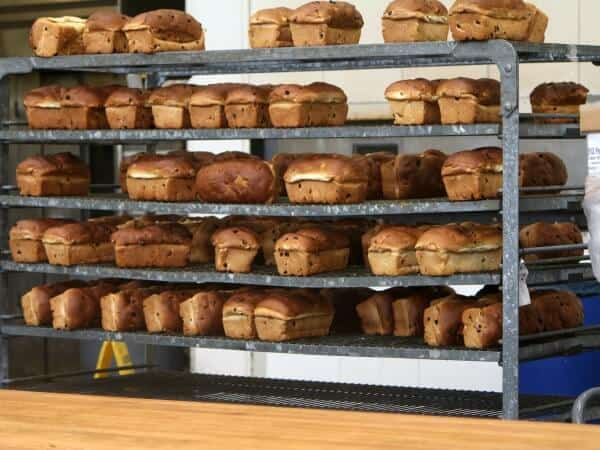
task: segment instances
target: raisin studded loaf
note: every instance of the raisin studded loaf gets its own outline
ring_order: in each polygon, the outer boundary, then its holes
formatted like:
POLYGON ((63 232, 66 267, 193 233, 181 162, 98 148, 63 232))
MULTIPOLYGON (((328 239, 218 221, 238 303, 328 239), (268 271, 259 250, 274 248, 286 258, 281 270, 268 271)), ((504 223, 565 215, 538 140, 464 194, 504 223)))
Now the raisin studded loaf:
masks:
POLYGON ((108 124, 111 129, 147 129, 152 128, 154 124, 152 110, 149 101, 150 91, 143 91, 139 89, 121 87, 113 91, 108 97, 105 102, 105 108, 108 124))
POLYGON ((222 83, 196 87, 189 100, 189 114, 192 128, 206 128, 210 129, 225 128, 228 126, 225 111, 225 104, 228 92, 232 89, 242 85, 235 83, 222 83))
POLYGON ((293 43, 296 47, 313 46, 358 44, 364 22, 362 16, 355 6, 349 3, 342 1, 331 2, 327 1, 314 1, 301 6, 293 12, 289 19, 293 43))
POLYGON ((425 230, 423 227, 419 228, 404 226, 387 226, 382 229, 370 237, 370 243, 368 249, 368 254, 369 266, 374 275, 380 275, 397 276, 418 273, 419 267, 416 256, 415 246, 418 240, 425 230))
POLYGON ((257 234, 251 229, 247 227, 227 227, 219 230, 214 233, 211 239, 215 253, 215 267, 217 271, 240 273, 250 273, 253 262, 257 255, 260 248, 260 243, 257 234))
POLYGON ((440 115, 440 109, 437 99, 437 92, 438 82, 434 81, 430 81, 422 78, 398 81, 388 86, 385 92, 385 97, 391 107, 396 125, 412 125, 439 124, 441 120, 440 115))
POLYGON ((189 107, 190 99, 198 87, 187 84, 173 84, 168 86, 154 89, 148 99, 148 103, 152 109, 153 118, 156 128, 165 129, 177 129, 190 128, 191 124, 190 120, 189 107))
POLYGON ((61 294, 68 289, 87 286, 85 282, 76 280, 71 281, 35 286, 21 297, 21 305, 25 323, 30 326, 47 326, 52 324, 52 314, 50 306, 50 299, 61 294))
POLYGON ((392 303, 394 298, 387 292, 379 292, 374 294, 356 306, 356 312, 360 320, 362 332, 367 335, 391 335, 394 328, 392 303))
POLYGON ((11 253, 12 259, 16 262, 35 263, 48 261, 42 240, 43 235, 46 230, 53 227, 63 225, 70 223, 74 223, 74 221, 69 219, 61 219, 42 218, 38 219, 26 219, 18 221, 10 230, 9 235, 9 246, 11 253))
POLYGON ((89 194, 90 180, 90 171, 88 166, 79 158, 69 153, 60 153, 51 155, 37 155, 27 158, 16 166, 16 181, 21 195, 28 196, 85 196, 89 194))
POLYGON ((83 35, 86 21, 78 17, 66 16, 61 17, 43 17, 36 19, 31 28, 29 36, 29 43, 36 56, 45 57, 52 57, 58 55, 68 55, 81 54, 84 52, 83 35))
POLYGON ((474 304, 475 299, 471 297, 466 297, 453 294, 449 296, 434 300, 428 308, 424 312, 424 339, 427 344, 433 347, 463 345, 462 326, 462 316, 464 311, 474 304))
POLYGON ((103 329, 107 331, 117 331, 126 332, 141 331, 146 329, 143 310, 143 300, 168 289, 166 286, 153 286, 151 287, 141 287, 121 290, 107 294, 100 299, 101 315, 101 324, 103 329))
POLYGON ((228 89, 225 101, 224 110, 228 126, 231 128, 267 128, 271 126, 271 122, 269 114, 269 97, 272 87, 268 85, 263 86, 245 85, 239 84, 228 89))
POLYGON ((78 130, 93 129, 104 129, 109 128, 106 114, 105 105, 106 100, 119 86, 107 85, 109 86, 95 87, 83 85, 65 89, 64 94, 61 100, 61 108, 65 114, 66 122, 66 128, 78 130))
POLYGON ((500 109, 500 84, 497 80, 489 79, 473 79, 461 77, 440 82, 436 91, 442 124, 501 123, 500 109))
POLYGON ((424 275, 439 276, 446 276, 458 273, 465 273, 494 271, 499 269, 502 261, 502 231, 498 225, 485 225, 468 222, 466 223, 431 227, 421 235, 416 244, 416 255, 419 266, 420 273, 424 275))
POLYGON ((256 330, 254 314, 256 305, 266 296, 266 291, 261 289, 249 288, 243 288, 230 295, 223 306, 222 315, 223 325, 226 336, 235 339, 256 339, 258 336, 256 330))
MULTIPOLYGON (((543 247, 550 246, 579 244, 583 243, 582 233, 577 225, 569 222, 561 223, 549 223, 537 222, 521 228, 519 235, 519 239, 521 248, 543 247)), ((527 262, 547 259, 583 256, 584 249, 566 251, 550 252, 527 254, 523 257, 527 262)))
POLYGON ((143 313, 147 331, 151 333, 163 333, 167 332, 174 333, 181 332, 183 328, 183 322, 180 315, 180 304, 190 298, 202 291, 201 289, 177 289, 173 290, 167 290, 151 295, 143 300, 143 313))
POLYGON ((124 53, 128 52, 128 46, 126 37, 123 28, 130 18, 112 9, 101 9, 91 14, 86 21, 82 37, 83 41, 84 53, 91 54, 124 53))
POLYGON ((180 303, 180 314, 183 324, 183 335, 190 336, 223 335, 223 306, 227 296, 225 293, 213 290, 208 290, 200 292, 180 303))
POLYGON ((65 111, 62 108, 61 103, 65 90, 63 87, 56 85, 48 85, 28 91, 24 97, 24 104, 28 122, 28 126, 33 129, 63 129, 67 128, 68 122, 65 111))
POLYGON ((395 0, 388 5, 382 18, 382 29, 384 42, 389 43, 429 41, 446 41, 448 37, 449 26, 448 23, 448 10, 439 0, 395 0))
MULTIPOLYGON (((579 110, 581 105, 586 104, 589 91, 586 87, 580 84, 571 82, 562 82, 558 83, 544 83, 538 86, 531 92, 530 99, 533 113, 548 114, 572 114, 579 115, 579 110)), ((535 118, 536 122, 541 123, 577 123, 578 119, 564 118, 535 118)))
POLYGON ((292 47, 293 43, 289 23, 289 18, 294 11, 285 7, 276 7, 257 11, 250 17, 249 38, 251 48, 269 48, 292 47))
POLYGON ((136 53, 149 53, 175 51, 205 50, 205 38, 202 26, 194 17, 180 10, 166 9, 159 9, 139 14, 126 23, 123 29, 126 35, 129 52, 136 53))

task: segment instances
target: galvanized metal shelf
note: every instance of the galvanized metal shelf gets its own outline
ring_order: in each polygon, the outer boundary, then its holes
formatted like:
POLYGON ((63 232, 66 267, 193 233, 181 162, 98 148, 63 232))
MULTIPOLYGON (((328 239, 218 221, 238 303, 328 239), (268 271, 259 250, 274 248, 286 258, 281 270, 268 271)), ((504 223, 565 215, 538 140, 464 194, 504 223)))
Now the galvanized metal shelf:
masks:
MULTIPOLYGON (((176 283, 217 283, 288 287, 316 288, 357 287, 434 286, 447 285, 499 285, 503 276, 498 272, 488 273, 462 274, 444 277, 435 277, 419 275, 397 276, 375 276, 363 267, 351 267, 343 271, 320 274, 307 277, 281 276, 274 267, 256 267, 251 274, 216 272, 213 265, 190 266, 183 269, 156 269, 152 268, 134 269, 125 269, 109 265, 82 265, 66 267, 47 264, 18 263, 4 258, 0 263, 0 269, 11 272, 23 272, 68 275, 74 277, 119 278, 160 281, 176 283)), ((534 285, 580 281, 594 278, 589 262, 566 266, 530 265, 528 283, 534 285)))
MULTIPOLYGON (((118 376, 95 380, 88 376, 57 378, 51 382, 31 382, 8 385, 12 389, 47 392, 173 400, 261 405, 308 408, 431 415, 498 418, 502 416, 502 395, 498 393, 469 391, 377 386, 339 383, 331 383, 188 374, 177 372, 151 371, 128 376, 118 376)), ((566 397, 534 396, 522 395, 520 399, 520 417, 525 418, 535 418, 553 416, 567 416, 574 400, 566 397)))
MULTIPOLYGON (((26 197, 11 193, 0 194, 0 207, 19 207, 83 209, 114 211, 145 212, 186 215, 191 214, 234 214, 294 217, 384 216, 389 215, 455 213, 477 212, 486 213, 498 213, 501 207, 500 200, 471 201, 463 202, 451 202, 447 199, 421 199, 397 201, 369 201, 358 204, 346 205, 310 205, 290 204, 284 199, 270 205, 211 204, 198 202, 180 203, 129 200, 125 195, 108 193, 95 193, 85 197, 26 197)), ((574 212, 581 211, 583 191, 567 191, 558 195, 531 195, 523 196, 520 201, 520 212, 539 212, 564 210, 574 212)))
POLYGON ((483 64, 492 63, 500 56, 514 53, 520 63, 589 61, 600 62, 600 46, 514 43, 500 40, 478 42, 430 42, 403 44, 379 44, 293 48, 228 50, 193 52, 169 52, 150 55, 141 54, 81 55, 48 58, 30 57, 5 58, 0 61, 0 72, 7 74, 25 74, 36 70, 57 71, 88 71, 122 73, 156 73, 185 76, 196 74, 262 73, 301 71, 344 70, 483 64))

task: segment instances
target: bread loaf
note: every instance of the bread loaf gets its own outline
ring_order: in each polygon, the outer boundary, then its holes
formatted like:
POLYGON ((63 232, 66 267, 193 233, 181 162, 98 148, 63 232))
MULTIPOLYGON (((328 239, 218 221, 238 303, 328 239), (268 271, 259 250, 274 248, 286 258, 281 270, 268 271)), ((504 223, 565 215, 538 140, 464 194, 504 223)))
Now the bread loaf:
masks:
POLYGON ((46 262, 47 258, 42 239, 44 232, 49 228, 75 222, 73 220, 67 219, 59 219, 41 218, 39 219, 27 219, 18 221, 10 230, 9 235, 9 246, 12 258, 16 262, 22 262, 29 263, 46 262))
POLYGON ((275 261, 280 275, 297 276, 307 276, 319 273, 340 270, 347 268, 350 250, 350 243, 347 237, 343 234, 325 229, 327 228, 301 228, 295 232, 285 234, 275 243, 275 261))
POLYGON ((463 345, 462 326, 462 318, 463 312, 473 304, 474 299, 451 294, 450 296, 435 300, 432 303, 424 312, 424 337, 427 344, 434 347, 463 345))
POLYGON ((262 259, 261 263, 265 265, 275 265, 274 257, 275 244, 281 235, 292 229, 297 229, 294 224, 290 221, 274 217, 258 217, 236 216, 230 216, 224 220, 224 225, 230 227, 240 226, 250 228, 256 235, 261 249, 262 259))
POLYGON ((567 169, 563 161, 555 154, 548 152, 536 152, 519 155, 519 186, 524 187, 564 186, 568 180, 567 169))
POLYGON ((115 231, 116 227, 108 224, 80 222, 50 228, 45 231, 42 238, 43 245, 50 264, 68 266, 80 264, 94 264, 114 261, 115 255, 113 246, 110 240, 111 233, 115 231))
POLYGON ((102 9, 91 14, 86 21, 82 36, 83 42, 84 52, 88 54, 127 53, 128 49, 127 39, 123 30, 124 25, 131 19, 127 16, 123 15, 114 10, 108 9, 102 9))
POLYGON ((21 195, 28 196, 85 196, 89 193, 90 179, 90 171, 87 165, 79 158, 69 153, 59 153, 51 155, 38 155, 27 158, 16 166, 16 181, 21 195))
POLYGON ((456 78, 448 80, 441 81, 437 87, 436 93, 440 110, 442 124, 501 123, 500 108, 500 84, 497 80, 485 79, 456 78))
POLYGON ((250 273, 253 262, 260 248, 258 237, 250 228, 244 227, 231 227, 229 228, 223 228, 214 233, 211 239, 215 252, 215 267, 217 271, 239 273, 250 273))
POLYGON ((196 197, 195 181, 197 170, 193 161, 186 156, 158 155, 140 157, 128 166, 127 173, 127 190, 129 197, 134 200, 149 200, 178 202, 193 201, 196 197))
POLYGON ((237 85, 228 90, 225 99, 225 103, 224 110, 229 128, 266 128, 271 126, 269 111, 269 98, 271 86, 237 85))
POLYGON ((227 337, 235 339, 244 339, 249 340, 258 338, 255 324, 254 315, 255 307, 266 295, 265 290, 244 288, 246 289, 241 289, 230 296, 226 301, 223 306, 222 314, 224 331, 227 337))
POLYGON ((29 43, 36 56, 43 57, 52 57, 58 55, 71 55, 82 54, 84 51, 83 39, 82 39, 86 21, 78 17, 66 16, 61 17, 43 17, 36 19, 31 28, 29 36, 29 43))
POLYGON ((27 92, 24 97, 24 104, 28 122, 28 126, 33 129, 63 129, 67 128, 68 122, 65 111, 61 108, 61 103, 65 90, 63 87, 56 85, 48 85, 27 92))
POLYGON ((532 303, 543 323, 543 331, 555 331, 564 329, 575 328, 583 325, 584 317, 584 313, 583 306, 580 299, 573 293, 569 291, 564 291, 549 290, 545 291, 536 291, 532 293, 531 298, 532 303))
POLYGON ((495 147, 486 147, 473 150, 458 152, 449 156, 442 167, 441 172, 447 195, 451 201, 464 201, 497 198, 502 187, 502 149, 495 147))
POLYGON ((389 226, 382 229, 371 237, 368 253, 369 266, 374 275, 382 275, 395 276, 413 274, 419 272, 419 267, 416 256, 415 247, 418 239, 426 229, 421 228, 402 226, 389 226))
POLYGON ((342 89, 330 84, 318 82, 305 86, 289 84, 278 86, 272 90, 269 96, 269 114, 272 125, 276 127, 289 128, 319 126, 341 126, 345 123, 348 112, 347 98, 342 89))
POLYGON ((284 179, 289 200, 293 203, 347 204, 365 202, 368 190, 368 166, 358 159, 354 159, 340 155, 322 155, 324 156, 298 160, 291 163, 284 175, 284 179))
POLYGON ((21 305, 25 323, 30 326, 47 326, 52 324, 52 314, 50 306, 50 299, 62 293, 68 289, 82 287, 86 286, 86 282, 75 280, 65 282, 35 286, 21 297, 21 305))
POLYGON ((109 128, 106 115, 105 104, 106 100, 114 91, 121 87, 112 85, 99 87, 81 85, 65 89, 61 102, 61 108, 64 112, 66 119, 66 127, 69 129, 79 130, 92 129, 104 129, 109 128))
POLYGON ((148 103, 151 107, 155 126, 160 129, 179 129, 190 128, 191 124, 190 119, 189 106, 190 98, 198 87, 187 84, 174 84, 153 90, 148 99, 148 103))
POLYGON ((180 10, 168 9, 160 9, 139 14, 132 19, 122 28, 126 35, 129 52, 136 53, 151 53, 173 51, 181 51, 204 50, 205 46, 205 38, 202 26, 194 17, 180 10))
POLYGON ((424 275, 439 276, 447 276, 459 273, 483 272, 499 270, 502 260, 502 229, 496 225, 485 225, 468 222, 466 223, 432 227, 421 235, 416 244, 416 255, 419 266, 420 273, 424 275))
POLYGON ((474 40, 503 39, 517 41, 524 41, 528 39, 530 23, 532 19, 532 12, 522 0, 456 0, 450 9, 449 16, 449 24, 452 35, 455 41, 474 40))
POLYGON ((383 198, 390 200, 403 200, 408 199, 441 197, 445 195, 445 190, 442 179, 442 168, 448 157, 442 152, 437 150, 427 150, 417 155, 398 155, 393 159, 382 164, 380 169, 382 184, 383 198))
POLYGON ((324 336, 328 334, 334 315, 334 310, 330 303, 321 299, 318 295, 311 292, 299 291, 291 291, 284 293, 276 291, 266 295, 264 299, 257 304, 254 312, 255 316, 255 325, 259 339, 269 341, 284 341, 309 337, 324 336))
POLYGON ((105 102, 106 115, 110 129, 148 129, 153 127, 153 119, 152 110, 149 101, 150 92, 138 89, 122 87, 115 90, 109 95, 105 102))
POLYGON ((545 34, 549 21, 548 16, 534 5, 535 4, 530 3, 526 3, 526 5, 532 15, 529 25, 528 30, 528 36, 527 41, 535 43, 543 43, 545 40, 545 34))
POLYGON ((181 332, 183 328, 183 323, 180 314, 180 304, 200 292, 200 289, 182 289, 178 290, 170 290, 151 295, 143 300, 143 310, 146 327, 148 332, 153 333, 174 333, 181 332))
MULTIPOLYGON (((562 82, 560 83, 544 83, 536 87, 531 93, 530 98, 533 113, 548 114, 574 114, 579 115, 580 106, 586 103, 589 90, 584 86, 580 84, 571 82, 562 82)), ((536 123, 577 123, 578 119, 562 118, 545 118, 541 119, 536 119, 536 123)))
POLYGON ((448 10, 440 1, 434 0, 395 0, 389 4, 384 13, 382 20, 383 42, 390 43, 428 41, 446 41, 448 37, 449 26, 448 25, 448 10))
POLYGON ((214 250, 211 241, 212 236, 219 226, 219 219, 212 217, 204 217, 200 218, 188 218, 182 219, 178 222, 185 227, 192 236, 192 243, 189 258, 189 262, 193 264, 209 263, 214 260, 214 250))
POLYGON ((225 104, 228 92, 235 87, 241 86, 240 84, 232 83, 222 83, 205 86, 196 87, 194 92, 189 99, 189 114, 192 128, 206 128, 210 129, 223 128, 227 127, 227 119, 225 113, 225 104))
POLYGON ((399 81, 392 84, 385 90, 385 98, 390 104, 394 117, 394 123, 397 125, 413 125, 436 124, 440 124, 440 110, 437 100, 437 83, 421 78, 416 79, 399 81))
POLYGON ((352 4, 341 1, 332 2, 322 1, 312 1, 295 10, 289 18, 293 42, 296 47, 332 45, 339 45, 358 44, 364 22, 361 14, 352 4))
POLYGON ((425 311, 430 305, 432 298, 432 293, 425 289, 414 290, 396 289, 391 289, 388 294, 392 296, 393 301, 392 305, 394 326, 393 331, 394 336, 408 337, 424 335, 424 315, 425 311))
POLYGON ((159 224, 137 227, 122 228, 112 234, 111 240, 114 245, 116 266, 129 268, 146 267, 184 267, 188 264, 192 241, 192 237, 187 228, 180 224, 172 223, 170 224, 159 224))
POLYGON ((392 305, 393 297, 385 292, 374 294, 370 297, 356 306, 356 311, 360 319, 363 333, 367 335, 391 335, 393 331, 394 326, 392 305))
POLYGON ((83 287, 73 287, 50 299, 50 305, 52 313, 52 324, 54 329, 69 330, 94 327, 99 326, 101 317, 100 302, 101 297, 119 289, 118 284, 111 281, 100 281, 95 284, 83 287))
POLYGON ((217 291, 209 291, 200 292, 180 303, 180 314, 183 324, 183 335, 190 336, 223 335, 223 326, 222 313, 226 295, 217 291))
POLYGON ((289 23, 289 18, 294 10, 284 7, 273 8, 256 11, 250 18, 249 35, 249 39, 251 48, 270 48, 289 47, 293 46, 292 38, 289 23))
POLYGON ((244 158, 219 161, 201 168, 198 172, 196 179, 196 185, 199 198, 207 203, 228 203, 271 204, 276 198, 279 190, 274 170, 270 163, 259 160, 244 158))
MULTIPOLYGON (((576 224, 570 222, 549 224, 549 223, 538 222, 524 227, 520 230, 519 239, 521 248, 541 247, 563 245, 573 245, 583 243, 581 231, 576 224)), ((528 262, 547 259, 583 256, 584 250, 580 249, 578 250, 525 254, 524 259, 528 262)))
POLYGON ((395 155, 391 152, 379 152, 369 153, 365 155, 355 155, 353 156, 355 160, 363 161, 367 168, 369 182, 368 180, 367 200, 381 200, 383 197, 383 192, 381 168, 384 164, 394 159, 395 155))
POLYGON ((480 349, 497 346, 502 336, 502 299, 501 295, 497 295, 495 301, 479 302, 475 305, 465 310, 462 315, 464 344, 467 348, 480 349))
POLYGON ((107 331, 122 332, 126 332, 141 331, 146 329, 143 308, 143 303, 144 299, 161 292, 167 290, 167 287, 156 286, 152 287, 141 287, 130 289, 124 289, 107 294, 100 299, 102 328, 107 331))

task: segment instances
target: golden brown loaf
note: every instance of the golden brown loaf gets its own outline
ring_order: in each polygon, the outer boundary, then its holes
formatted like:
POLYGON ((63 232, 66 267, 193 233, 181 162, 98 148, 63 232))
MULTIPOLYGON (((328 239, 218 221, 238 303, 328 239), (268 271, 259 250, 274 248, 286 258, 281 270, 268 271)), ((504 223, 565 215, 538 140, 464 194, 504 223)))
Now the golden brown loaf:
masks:
POLYGON ((442 168, 442 176, 448 176, 461 174, 484 173, 502 173, 502 149, 498 147, 484 147, 476 149, 458 152, 451 155, 447 158, 442 168))
POLYGON ((104 224, 100 224, 87 222, 79 222, 77 223, 71 223, 64 225, 53 227, 46 230, 43 235, 43 240, 45 244, 61 244, 65 245, 88 244, 97 244, 109 242, 111 234, 115 231, 115 227, 104 224))
POLYGON ((257 251, 260 246, 256 233, 251 229, 247 227, 233 227, 223 228, 217 231, 213 234, 211 240, 214 247, 226 247, 243 249, 247 250, 251 249, 257 251))
POLYGON ((103 108, 107 98, 114 90, 122 86, 108 86, 96 87, 84 85, 80 85, 65 89, 61 102, 61 107, 78 107, 103 108))
POLYGON ((137 227, 137 226, 122 228, 112 233, 111 240, 115 245, 120 246, 151 245, 166 244, 172 244, 191 245, 191 235, 187 229, 182 225, 174 223, 165 223, 163 224, 155 224, 137 227))
POLYGON ((424 228, 411 227, 399 225, 395 226, 386 226, 370 238, 370 242, 369 251, 376 252, 384 252, 393 251, 412 250, 414 251, 416 243, 425 230, 424 228))
POLYGON ((148 102, 152 106, 156 105, 171 106, 186 108, 188 107, 191 96, 196 91, 196 86, 185 84, 173 84, 168 86, 154 89, 149 97, 148 102))
POLYGON ((63 129, 68 127, 68 120, 65 112, 61 107, 61 103, 65 88, 55 85, 49 85, 28 91, 24 97, 24 103, 29 127, 36 129, 63 129))
POLYGON ((109 331, 138 331, 145 330, 145 323, 143 311, 143 300, 150 296, 162 292, 168 288, 155 286, 153 287, 140 287, 129 289, 120 288, 119 292, 113 292, 100 298, 101 314, 101 324, 103 329, 109 331))
POLYGON ((302 158, 291 163, 284 175, 284 181, 290 184, 307 181, 335 182, 340 183, 364 183, 368 182, 368 174, 365 165, 361 164, 359 160, 354 159, 340 155, 323 155, 309 158, 302 158))
POLYGON ((543 324, 543 331, 555 331, 563 329, 574 328, 582 325, 584 318, 583 306, 580 299, 573 293, 569 291, 544 290, 532 292, 531 297, 532 304, 543 324))
POLYGON ((128 16, 121 14, 114 10, 109 8, 98 10, 93 13, 87 18, 85 28, 86 31, 120 31, 123 27, 130 19, 128 16))
POLYGON ((61 17, 43 17, 36 19, 31 28, 29 35, 29 43, 36 56, 45 57, 50 57, 58 55, 67 55, 82 54, 84 49, 82 37, 86 21, 78 17, 66 16, 61 17))
POLYGON ((253 13, 250 19, 250 24, 254 25, 271 24, 283 25, 289 23, 289 17, 293 11, 292 9, 284 7, 275 7, 277 8, 272 8, 260 10, 253 13))
POLYGON ((368 264, 372 272, 376 275, 385 275, 394 276, 405 275, 419 272, 419 266, 416 258, 415 247, 419 238, 427 228, 422 227, 418 228, 398 225, 399 226, 389 226, 383 227, 369 236, 368 243, 368 264))
POLYGON ((362 16, 355 6, 349 3, 341 1, 334 2, 322 1, 312 1, 300 7, 294 11, 289 20, 293 23, 302 24, 326 24, 335 28, 361 28, 364 24, 362 16))
POLYGON ((417 155, 398 155, 393 159, 382 164, 380 169, 382 184, 383 198, 392 200, 418 198, 428 198, 445 196, 445 189, 442 180, 441 170, 447 159, 447 155, 440 151, 431 149, 417 155))
POLYGON ((147 107, 149 104, 149 97, 151 93, 150 91, 145 91, 135 88, 119 87, 110 94, 105 101, 105 106, 108 107, 131 106, 138 106, 147 107))
POLYGON ((35 177, 54 176, 60 175, 61 176, 90 177, 90 172, 88 166, 79 158, 70 153, 64 152, 51 155, 37 155, 29 157, 18 164, 16 169, 17 174, 26 175, 30 175, 35 177))
POLYGON ((211 239, 215 253, 215 267, 217 271, 222 271, 238 273, 250 273, 253 262, 257 255, 260 248, 259 238, 253 230, 247 227, 235 226, 221 229, 215 232, 211 239))
POLYGON ((395 0, 388 5, 384 13, 384 18, 395 19, 406 19, 417 18, 434 23, 447 22, 448 9, 438 0, 395 0))
POLYGON ((183 324, 180 314, 180 304, 184 301, 192 297, 202 290, 198 289, 178 289, 176 290, 170 290, 151 295, 143 300, 143 310, 147 331, 151 333, 178 332, 182 332, 183 324))
POLYGON ((214 84, 203 86, 197 86, 189 99, 190 106, 208 106, 217 105, 224 106, 228 92, 235 87, 242 86, 238 83, 220 83, 218 84, 214 84))
POLYGON ((498 105, 500 102, 500 84, 497 80, 489 79, 475 79, 461 77, 442 81, 437 85, 436 95, 439 97, 459 97, 472 98, 476 99, 479 104, 484 105, 498 105))
POLYGON ((34 89, 27 92, 24 97, 24 104, 26 107, 47 108, 61 108, 61 101, 64 95, 65 90, 62 86, 56 85, 48 85, 34 89))
POLYGON ((40 219, 27 219, 19 220, 10 230, 10 239, 41 240, 42 237, 45 231, 50 228, 76 222, 72 219, 71 219, 38 218, 40 219))
POLYGON ((271 90, 265 86, 258 86, 246 84, 239 84, 231 87, 227 92, 225 99, 225 105, 238 104, 267 104, 269 101, 269 97, 271 90))
POLYGON ((255 159, 245 158, 219 161, 201 168, 198 172, 196 179, 196 187, 201 200, 212 203, 248 203, 252 204, 271 203, 276 199, 279 190, 274 170, 270 163, 255 159))
POLYGON ((425 289, 407 290, 395 288, 388 290, 393 299, 392 307, 393 311, 394 330, 393 334, 396 336, 408 337, 413 336, 423 336, 424 332, 424 312, 430 305, 432 299, 439 298, 441 294, 425 289))
POLYGON ((204 50, 205 38, 202 26, 194 17, 180 10, 166 9, 160 9, 140 14, 131 19, 123 28, 127 36, 129 51, 135 53, 150 53, 168 51, 204 50))
POLYGON ((502 306, 501 297, 499 294, 496 299, 490 299, 482 302, 480 301, 475 305, 465 310, 462 315, 464 344, 468 348, 472 348, 481 349, 496 346, 502 337, 502 306))
POLYGON ((268 99, 269 103, 280 102, 305 103, 343 103, 347 102, 347 98, 343 90, 334 85, 322 82, 315 82, 305 86, 293 84, 286 84, 277 86, 271 91, 268 99))
POLYGON ((129 88, 122 87, 114 90, 105 101, 107 119, 111 129, 145 129, 153 127, 153 118, 151 108, 148 101, 150 95, 150 91, 143 91, 139 89, 129 88))
POLYGON ((289 18, 293 10, 283 7, 258 10, 250 18, 249 36, 250 42, 252 48, 273 48, 293 46, 290 28, 289 27, 289 18))
POLYGON ((416 244, 417 250, 439 251, 460 253, 464 252, 502 248, 502 233, 500 227, 496 225, 487 225, 468 222, 465 223, 431 227, 421 235, 416 244))
POLYGON ((209 290, 200 292, 180 303, 179 308, 180 314, 183 324, 183 335, 190 336, 223 335, 223 328, 222 311, 224 302, 226 299, 226 294, 216 291, 209 290))
MULTIPOLYGON (((560 83, 545 83, 538 86, 531 93, 530 98, 533 112, 543 114, 579 114, 579 107, 587 102, 587 97, 589 90, 584 86, 577 83, 569 82, 562 82, 560 83)), ((576 123, 578 119, 562 118, 536 118, 536 122, 545 123, 576 123)))
POLYGON ((84 51, 89 54, 102 53, 124 53, 128 51, 127 41, 124 33, 123 28, 130 18, 112 9, 102 9, 94 12, 87 18, 83 34, 83 39, 84 51))
POLYGON ((319 252, 329 250, 334 250, 348 248, 350 244, 347 236, 338 232, 332 231, 325 228, 314 228, 303 228, 291 233, 284 234, 276 243, 276 251, 292 251, 319 252))
POLYGON ((52 324, 52 313, 50 307, 50 299, 62 293, 66 290, 72 288, 86 286, 85 282, 77 280, 73 280, 65 282, 35 286, 21 297, 21 305, 25 322, 28 326, 46 326, 52 324))
POLYGON ((448 11, 442 3, 436 0, 396 0, 388 5, 383 15, 382 22, 382 27, 384 42, 388 43, 401 42, 432 41, 443 41, 447 40, 448 34, 448 11))
POLYGON ((392 334, 394 326, 392 305, 393 297, 386 292, 382 292, 374 294, 356 306, 356 312, 360 319, 362 332, 367 335, 379 335, 383 336, 392 334))
POLYGON ((427 344, 435 347, 444 346, 459 345, 463 343, 462 328, 462 313, 473 304, 474 299, 453 294, 447 297, 433 301, 431 305, 424 312, 424 337, 427 344))
MULTIPOLYGON (((539 222, 525 226, 521 229, 519 235, 520 244, 522 248, 580 244, 583 242, 581 231, 577 225, 570 222, 549 224, 551 223, 539 222)), ((541 259, 550 259, 555 258, 583 256, 584 252, 581 248, 580 250, 538 253, 525 255, 524 258, 527 261, 533 261, 541 259)))
POLYGON ((254 318, 254 311, 256 306, 266 295, 265 291, 258 289, 241 289, 230 296, 224 304, 222 312, 224 329, 226 336, 236 339, 257 339, 256 328, 254 318))
POLYGON ((435 102, 437 99, 437 84, 429 80, 421 78, 405 80, 395 82, 388 86, 385 92, 385 98, 389 100, 417 100, 431 102, 435 102))

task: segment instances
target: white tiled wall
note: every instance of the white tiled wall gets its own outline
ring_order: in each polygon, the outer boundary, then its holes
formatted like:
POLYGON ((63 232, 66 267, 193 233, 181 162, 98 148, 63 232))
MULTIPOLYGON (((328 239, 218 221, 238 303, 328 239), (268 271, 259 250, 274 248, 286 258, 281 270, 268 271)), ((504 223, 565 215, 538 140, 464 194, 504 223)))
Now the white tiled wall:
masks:
MULTIPOLYGON (((192 367, 202 372, 350 382, 468 389, 497 390, 501 389, 501 370, 496 364, 403 360, 318 357, 195 350, 192 354, 192 367)), ((446 78, 455 76, 498 77, 494 66, 477 66, 343 72, 328 72, 265 74, 228 78, 258 83, 307 82, 322 80, 337 84, 345 90, 351 102, 351 118, 390 117, 389 109, 383 98, 385 87, 396 80, 421 76, 428 78, 446 78)), ((188 0, 188 10, 201 20, 207 31, 207 45, 208 49, 247 48, 247 22, 251 13, 259 9, 284 5, 292 8, 303 4, 306 0, 220 0, 216 2, 188 0)), ((600 0, 531 0, 549 15, 550 22, 546 37, 547 42, 578 43, 587 44, 600 42, 600 31, 597 20, 600 15, 600 0)), ((600 94, 600 68, 585 64, 540 64, 521 67, 521 111, 530 112, 528 96, 533 87, 545 81, 575 81, 583 83, 596 95, 600 94)), ((559 153, 566 161, 569 168, 571 184, 582 184, 587 168, 576 162, 582 160, 576 156, 583 148, 581 142, 525 141, 521 144, 522 151, 549 150, 559 153)), ((496 138, 467 139, 421 138, 415 139, 395 140, 402 151, 419 151, 425 148, 439 148, 448 152, 481 145, 498 144, 496 138)), ((361 43, 381 43, 380 18, 389 0, 351 0, 363 14, 365 21, 361 43)), ((351 140, 286 141, 278 144, 277 151, 319 151, 350 152, 351 140)), ((241 143, 206 142, 194 144, 195 148, 209 148, 214 151, 236 148, 241 143)), ((193 79, 199 83, 214 81, 203 77, 193 79)), ((441 0, 449 7, 453 0, 441 0)))

